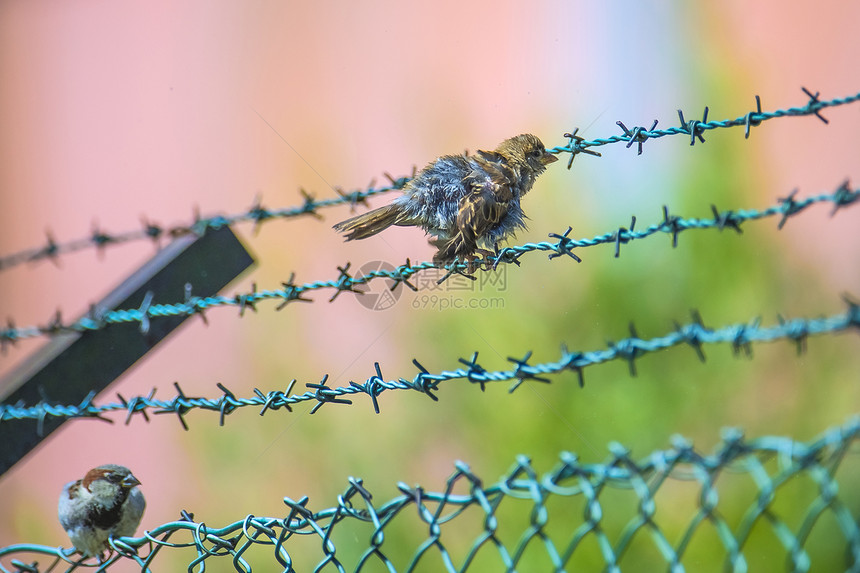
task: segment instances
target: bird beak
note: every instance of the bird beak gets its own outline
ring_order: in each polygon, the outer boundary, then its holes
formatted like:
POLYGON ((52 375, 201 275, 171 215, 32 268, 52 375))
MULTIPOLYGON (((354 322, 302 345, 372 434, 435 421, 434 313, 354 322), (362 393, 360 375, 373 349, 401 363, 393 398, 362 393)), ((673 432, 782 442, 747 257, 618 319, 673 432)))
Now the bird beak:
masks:
POLYGON ((545 152, 540 159, 541 164, 546 165, 554 162, 558 160, 558 157, 548 152, 545 152))
POLYGON ((134 475, 130 474, 124 478, 122 484, 126 487, 130 489, 138 485, 141 485, 141 483, 134 475))

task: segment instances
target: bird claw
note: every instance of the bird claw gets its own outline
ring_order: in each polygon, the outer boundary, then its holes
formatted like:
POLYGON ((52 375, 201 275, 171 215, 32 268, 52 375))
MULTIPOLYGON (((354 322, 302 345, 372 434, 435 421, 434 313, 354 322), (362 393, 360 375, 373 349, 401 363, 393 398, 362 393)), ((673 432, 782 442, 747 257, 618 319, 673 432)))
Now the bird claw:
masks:
POLYGON ((470 255, 470 265, 475 265, 479 255, 484 261, 477 263, 477 267, 474 269, 470 266, 470 272, 474 272, 477 268, 481 268, 486 271, 492 270, 493 264, 490 259, 491 257, 495 256, 495 252, 488 250, 478 248, 474 254, 470 255))
POLYGON ((489 259, 495 254, 491 251, 482 249, 478 249, 468 254, 458 255, 451 259, 434 260, 435 264, 443 268, 447 268, 451 271, 475 279, 472 275, 479 269, 488 270, 492 270, 493 262, 489 259), (461 271, 457 270, 458 264, 465 264, 465 269, 461 271))
POLYGON ((492 270, 492 264, 490 258, 495 253, 484 249, 477 249, 473 252, 465 255, 459 256, 453 261, 456 264, 463 263, 466 267, 461 274, 474 279, 473 274, 478 270, 492 270))
POLYGON ((462 271, 457 271, 462 275, 471 277, 480 266, 480 264, 476 262, 478 258, 475 254, 469 254, 462 257, 457 257, 454 261, 454 269, 461 263, 465 265, 465 269, 462 271))

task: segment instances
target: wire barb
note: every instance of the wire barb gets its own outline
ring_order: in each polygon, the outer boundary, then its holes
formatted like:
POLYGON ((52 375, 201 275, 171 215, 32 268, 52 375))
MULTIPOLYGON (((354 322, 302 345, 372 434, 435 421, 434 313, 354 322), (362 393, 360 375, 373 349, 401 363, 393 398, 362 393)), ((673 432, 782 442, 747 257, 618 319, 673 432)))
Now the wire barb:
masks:
POLYGON ((287 282, 282 282, 283 289, 278 292, 279 297, 283 299, 282 303, 276 307, 276 311, 279 311, 286 307, 288 303, 292 301, 313 302, 312 299, 301 297, 304 289, 300 287, 294 282, 295 278, 295 273, 293 272, 287 282))
POLYGON ((672 247, 676 248, 678 244, 678 236, 680 232, 684 230, 681 217, 673 215, 670 215, 669 209, 667 205, 663 205, 662 209, 663 211, 663 220, 660 225, 661 229, 665 232, 672 234, 672 247))
POLYGON ((631 216, 631 223, 629 229, 624 227, 619 227, 612 237, 615 245, 614 258, 620 258, 620 248, 621 244, 626 244, 636 238, 634 234, 636 220, 636 216, 631 216))
POLYGON ((430 374, 427 369, 422 366, 418 360, 413 358, 412 363, 419 371, 411 383, 402 378, 400 380, 401 383, 407 384, 412 388, 425 394, 434 401, 438 401, 438 397, 433 392, 438 390, 438 383, 446 379, 442 376, 430 374))
POLYGON ((376 374, 367 379, 363 386, 352 381, 349 382, 350 386, 355 389, 366 393, 370 396, 375 413, 379 415, 380 411, 378 401, 378 395, 386 389, 386 384, 381 372, 380 366, 378 362, 374 362, 374 366, 376 371, 376 374))
POLYGON ((819 99, 820 93, 816 91, 813 95, 807 88, 803 87, 801 89, 809 98, 806 108, 825 124, 829 124, 828 120, 820 114, 820 109, 826 106, 819 99))
POLYGON ((139 314, 140 330, 141 334, 145 335, 149 333, 150 327, 149 311, 152 305, 154 294, 152 291, 147 291, 141 304, 137 311, 139 314))
POLYGON ((259 194, 255 199, 253 204, 247 213, 249 219, 253 221, 253 234, 257 236, 263 223, 264 222, 272 218, 274 215, 261 204, 262 199, 259 194))
POLYGON ((756 112, 750 111, 745 117, 745 132, 744 136, 747 140, 750 134, 751 128, 760 125, 764 117, 762 114, 760 95, 755 95, 756 105, 756 112))
POLYGON ((707 106, 704 108, 703 119, 700 121, 697 120, 685 121, 683 110, 677 109, 681 125, 681 128, 690 134, 690 146, 694 145, 697 138, 702 143, 706 142, 703 136, 705 127, 708 123, 707 120, 709 109, 707 106))
POLYGON ((652 133, 656 128, 659 121, 655 119, 650 129, 646 129, 640 125, 630 130, 620 120, 615 123, 621 127, 628 142, 625 148, 630 148, 635 143, 637 143, 637 155, 641 155, 643 151, 643 143, 652 137, 652 133))
POLYGON ((329 376, 327 373, 318 384, 312 383, 307 383, 306 387, 317 390, 311 395, 317 402, 312 408, 310 412, 312 414, 316 413, 325 403, 339 404, 346 404, 351 405, 352 403, 349 399, 337 398, 340 394, 337 389, 329 388, 326 384, 329 376))
POLYGON ((555 252, 549 254, 548 257, 550 260, 565 255, 569 256, 579 264, 583 260, 571 251, 576 246, 574 241, 568 237, 572 230, 572 226, 568 226, 567 230, 563 234, 549 233, 548 237, 558 239, 558 242, 555 246, 555 252))
POLYGON ((712 204, 711 208, 717 229, 721 231, 727 228, 735 230, 738 234, 742 234, 743 232, 740 225, 745 220, 731 210, 720 212, 716 206, 712 204))
POLYGON ((849 179, 846 179, 834 194, 833 199, 834 206, 830 214, 831 217, 835 215, 839 209, 852 204, 860 198, 860 190, 851 190, 849 179))
POLYGON ((339 266, 337 268, 340 274, 333 286, 337 289, 328 301, 330 302, 334 301, 342 292, 352 292, 361 295, 365 294, 365 292, 354 288, 358 283, 347 271, 349 270, 351 263, 347 262, 343 267, 339 266))
POLYGON ((563 137, 569 139, 567 146, 561 149, 570 152, 571 156, 567 165, 567 169, 570 170, 573 162, 577 154, 584 153, 592 156, 601 157, 600 153, 586 148, 583 144, 584 138, 578 135, 579 128, 577 127, 571 132, 567 132, 563 134, 563 137))
POLYGON ((508 356, 508 360, 516 365, 513 375, 516 379, 508 390, 509 393, 513 393, 520 385, 527 380, 534 380, 545 383, 551 383, 550 379, 536 375, 541 372, 539 367, 529 365, 528 362, 532 355, 532 351, 528 351, 522 359, 518 359, 508 356))
POLYGON ((477 363, 478 352, 476 351, 469 360, 459 358, 458 361, 469 369, 464 373, 466 377, 470 382, 479 384, 481 391, 485 391, 486 387, 486 382, 489 380, 487 370, 485 369, 477 363))
POLYGON ((790 217, 800 211, 804 206, 793 199, 799 190, 795 189, 786 197, 777 199, 780 204, 780 208, 782 216, 777 226, 778 230, 781 230, 790 217))

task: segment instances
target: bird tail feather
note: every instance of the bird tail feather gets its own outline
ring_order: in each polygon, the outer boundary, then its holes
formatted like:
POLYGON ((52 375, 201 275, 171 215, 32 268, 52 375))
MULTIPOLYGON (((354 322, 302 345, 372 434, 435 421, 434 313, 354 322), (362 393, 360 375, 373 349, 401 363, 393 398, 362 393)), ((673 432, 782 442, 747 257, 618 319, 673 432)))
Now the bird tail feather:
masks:
POLYGON ((339 232, 344 233, 346 241, 363 239, 374 235, 393 225, 410 225, 415 224, 397 204, 391 204, 345 220, 334 225, 333 228, 339 232))

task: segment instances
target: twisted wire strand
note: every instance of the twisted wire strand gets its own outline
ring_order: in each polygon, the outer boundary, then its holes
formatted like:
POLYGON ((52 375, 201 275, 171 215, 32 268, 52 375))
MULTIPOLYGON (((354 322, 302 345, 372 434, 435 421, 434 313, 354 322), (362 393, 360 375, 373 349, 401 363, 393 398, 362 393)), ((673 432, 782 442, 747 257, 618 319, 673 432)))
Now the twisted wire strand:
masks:
POLYGON ((628 129, 622 121, 616 122, 624 133, 606 138, 586 140, 577 135, 577 130, 565 135, 570 140, 567 145, 551 148, 550 152, 569 152, 573 155, 569 160, 568 168, 577 153, 595 154, 587 148, 615 143, 626 142, 628 148, 637 143, 637 154, 641 155, 643 151, 643 144, 648 140, 674 135, 689 135, 691 147, 697 142, 704 143, 704 133, 709 130, 745 126, 745 138, 749 138, 751 128, 771 119, 813 115, 826 124, 830 122, 820 114, 824 108, 845 105, 860 100, 860 93, 827 101, 821 101, 819 92, 813 93, 803 86, 802 90, 809 99, 806 105, 762 113, 760 96, 756 95, 756 110, 732 120, 708 121, 709 108, 705 106, 702 120, 686 120, 682 110, 677 110, 681 126, 664 129, 656 129, 659 120, 654 120, 650 128, 639 126, 628 129))
MULTIPOLYGON (((45 244, 0 257, 0 271, 26 263, 44 260, 55 260, 60 256, 91 248, 102 250, 107 247, 143 240, 150 240, 158 244, 162 238, 204 233, 208 229, 215 229, 240 223, 253 222, 256 228, 268 221, 287 219, 308 215, 320 218, 319 210, 345 204, 354 208, 357 204, 366 204, 368 198, 395 190, 401 190, 412 178, 407 176, 394 178, 386 173, 390 184, 377 187, 373 181, 366 189, 357 189, 347 192, 335 187, 338 197, 319 200, 304 190, 299 189, 305 201, 300 205, 277 209, 269 209, 263 206, 259 198, 246 212, 202 218, 196 211, 190 224, 165 227, 144 219, 140 229, 111 234, 95 224, 89 236, 63 242, 56 241, 52 233, 47 231, 45 244)), ((818 94, 802 88, 809 99, 805 106, 762 112, 760 98, 756 96, 756 110, 732 120, 707 121, 708 107, 704 112, 702 121, 685 119, 682 111, 678 110, 680 126, 666 129, 656 129, 658 121, 654 121, 650 129, 640 126, 628 129, 622 121, 617 122, 623 133, 603 138, 587 140, 577 135, 578 129, 563 135, 569 140, 566 144, 548 148, 549 152, 556 154, 569 153, 568 170, 576 156, 582 153, 600 156, 592 148, 617 143, 626 143, 629 149, 635 142, 640 155, 645 141, 672 135, 689 135, 693 146, 697 140, 704 143, 704 133, 709 130, 745 126, 745 137, 749 137, 751 128, 765 121, 777 118, 813 115, 828 123, 820 112, 827 108, 845 105, 860 100, 860 93, 840 98, 822 101, 818 94)))
MULTIPOLYGON (((144 571, 150 571, 159 553, 184 548, 193 551, 188 571, 229 559, 237 571, 252 571, 250 547, 268 546, 283 570, 293 572, 298 561, 318 561, 316 571, 327 565, 338 571, 407 570, 441 562, 445 571, 469 571, 476 558, 494 554, 508 570, 535 565, 525 557, 531 545, 542 548, 554 570, 564 571, 579 550, 591 541, 610 570, 618 570, 633 541, 652 543, 671 571, 683 571, 690 540, 708 523, 719 538, 727 570, 744 571, 750 567, 744 552, 753 528, 772 529, 792 570, 807 570, 814 564, 805 546, 814 528, 844 538, 846 571, 860 570, 860 531, 857 508, 840 491, 836 473, 860 437, 860 418, 854 418, 806 443, 778 435, 749 439, 737 428, 724 429, 721 442, 710 455, 697 451, 689 440, 676 435, 669 449, 658 450, 637 461, 626 446, 612 442, 605 463, 584 463, 573 452, 561 452, 555 468, 540 475, 527 456, 518 456, 510 471, 488 486, 466 463, 460 461, 440 492, 398 482, 399 494, 385 502, 376 501, 361 479, 349 477, 347 488, 332 506, 313 511, 308 497, 283 499, 286 512, 279 517, 248 516, 219 528, 195 521, 193 514, 183 510, 180 519, 145 531, 143 536, 112 539, 113 555, 101 566, 92 558, 84 561, 70 549, 25 543, 0 548, 0 572, 34 573, 87 566, 107 570, 116 562, 132 560, 144 571), (794 497, 793 484, 801 482, 818 494, 807 506, 787 505, 802 512, 802 520, 789 519, 785 509, 775 509, 773 501, 781 495, 794 497), (502 533, 496 511, 503 500, 509 513, 513 508, 526 516, 523 533, 512 543, 510 532, 502 533), (746 509, 720 503, 720 493, 729 498, 740 476, 746 476, 755 493, 746 509), (565 498, 581 500, 586 511, 581 515, 564 512, 564 533, 546 531, 550 521, 562 519, 555 501, 565 498), (688 514, 679 514, 673 503, 679 490, 672 485, 679 480, 699 486, 688 514), (427 538, 387 541, 384 532, 388 530, 427 532, 427 538), (640 502, 619 504, 611 498, 614 490, 632 491, 640 502), (464 549, 445 546, 448 539, 475 539, 464 549), (459 517, 481 511, 485 517, 475 532, 477 520, 459 517), (317 537, 322 543, 298 545, 300 537, 317 537), (626 526, 613 535, 611 525, 626 519, 626 526), (731 472, 733 485, 722 485, 721 476, 731 472), (658 511, 661 502, 672 511, 665 514, 658 511), (338 529, 349 529, 349 536, 337 536, 338 529), (418 527, 406 527, 406 521, 418 521, 418 527)), ((852 476, 842 472, 843 484, 852 476)))
MULTIPOLYGON (((414 291, 420 290, 409 280, 419 273, 429 271, 440 274, 440 267, 430 261, 412 265, 408 258, 406 263, 391 270, 381 269, 355 275, 349 273, 351 262, 337 268, 338 278, 297 284, 293 273, 280 289, 257 290, 256 285, 248 292, 227 296, 199 297, 193 295, 192 285, 186 285, 185 301, 177 303, 155 303, 148 294, 138 308, 107 310, 92 307, 87 315, 76 321, 67 323, 63 321, 61 312, 57 311, 45 325, 17 327, 10 318, 5 328, 0 328, 0 351, 21 339, 57 336, 65 333, 98 330, 114 324, 139 323, 142 333, 148 332, 150 321, 159 317, 192 316, 217 307, 238 307, 241 315, 248 309, 255 311, 260 301, 278 301, 277 311, 296 301, 313 302, 304 295, 314 291, 328 289, 334 292, 328 300, 332 302, 345 292, 364 294, 360 287, 381 279, 391 281, 389 287, 392 291, 402 284, 414 291)), ((671 214, 667 206, 663 206, 663 219, 641 230, 635 230, 636 220, 633 216, 629 229, 625 227, 593 237, 578 240, 570 238, 571 226, 563 233, 549 233, 554 242, 528 243, 501 249, 498 253, 478 261, 487 270, 496 268, 502 263, 520 265, 520 260, 526 253, 547 252, 549 259, 564 258, 581 262, 580 258, 573 250, 605 244, 615 244, 615 258, 620 256, 621 245, 661 233, 671 235, 673 248, 677 246, 679 234, 687 230, 730 229, 742 234, 742 223, 780 216, 778 228, 813 204, 832 203, 834 215, 839 209, 855 203, 860 197, 860 189, 852 189, 846 180, 833 192, 795 200, 796 191, 764 210, 749 209, 720 211, 712 205, 713 218, 684 218, 671 214)), ((456 262, 448 265, 436 283, 441 283, 456 274, 475 281, 474 275, 468 274, 468 263, 456 262)))
POLYGON ((442 382, 465 379, 484 390, 487 384, 495 382, 510 382, 511 393, 527 380, 549 383, 548 377, 575 371, 580 386, 584 385, 584 368, 616 360, 627 360, 631 376, 636 376, 636 361, 645 355, 683 345, 693 348, 700 360, 705 361, 704 346, 729 343, 734 355, 751 356, 753 344, 781 340, 794 341, 799 354, 805 351, 808 337, 838 333, 851 329, 860 330, 860 304, 845 296, 846 312, 822 318, 779 318, 778 324, 761 327, 759 319, 712 329, 705 326, 699 314, 694 311, 692 321, 655 338, 639 338, 634 325, 630 325, 630 336, 608 344, 606 348, 586 352, 572 351, 563 346, 558 360, 530 365, 532 351, 526 352, 523 358, 508 357, 512 367, 506 370, 490 370, 479 364, 477 351, 469 359, 459 358, 459 368, 431 373, 414 358, 413 363, 419 372, 411 378, 384 379, 379 363, 374 364, 375 372, 361 383, 353 381, 342 387, 328 387, 328 373, 317 383, 306 383, 308 390, 299 394, 291 394, 296 379, 292 380, 284 391, 275 390, 265 393, 255 387, 253 397, 246 398, 238 397, 222 383, 216 383, 222 394, 218 399, 186 396, 179 383, 173 382, 177 394, 169 400, 155 399, 155 388, 146 396, 138 396, 128 400, 117 393, 118 401, 98 405, 94 403, 95 393, 91 393, 78 405, 53 404, 47 397, 36 404, 0 404, 0 425, 20 420, 38 420, 40 428, 46 418, 94 418, 110 421, 104 414, 119 411, 126 411, 126 425, 137 413, 149 421, 148 411, 157 414, 175 414, 184 428, 188 430, 185 414, 196 409, 218 412, 223 426, 226 416, 238 409, 248 407, 261 408, 260 415, 283 408, 291 412, 292 406, 306 402, 314 403, 311 414, 326 404, 352 404, 350 397, 361 394, 369 395, 374 411, 379 414, 379 396, 389 390, 418 390, 434 400, 442 382))
POLYGON ((111 234, 94 225, 90 236, 64 242, 57 242, 51 233, 47 233, 47 241, 44 246, 28 249, 0 257, 0 271, 26 263, 48 259, 55 260, 60 256, 89 248, 103 249, 111 245, 116 245, 143 240, 152 240, 157 246, 163 238, 174 238, 191 234, 201 235, 209 229, 217 230, 223 227, 252 221, 257 229, 266 221, 281 219, 289 219, 305 215, 320 217, 318 210, 337 205, 348 204, 353 207, 358 204, 367 204, 368 198, 394 190, 402 189, 411 178, 407 177, 394 178, 386 174, 390 184, 377 187, 373 181, 366 189, 347 192, 335 187, 338 197, 318 200, 312 195, 304 190, 299 190, 305 201, 300 205, 276 209, 270 209, 263 206, 259 197, 246 212, 230 215, 220 215, 203 218, 195 211, 191 224, 165 227, 144 219, 141 229, 111 234))

